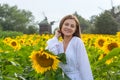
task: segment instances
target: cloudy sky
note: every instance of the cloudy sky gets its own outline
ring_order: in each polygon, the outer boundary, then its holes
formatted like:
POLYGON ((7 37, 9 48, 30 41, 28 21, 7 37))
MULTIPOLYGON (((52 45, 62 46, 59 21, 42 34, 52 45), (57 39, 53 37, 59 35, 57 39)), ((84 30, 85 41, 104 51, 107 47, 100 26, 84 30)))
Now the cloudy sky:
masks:
MULTIPOLYGON (((62 17, 68 14, 73 14, 75 11, 84 18, 87 19, 91 19, 89 18, 93 15, 98 15, 102 12, 107 9, 111 9, 111 4, 112 2, 113 6, 117 6, 120 5, 120 0, 0 0, 0 3, 3 4, 7 3, 8 4, 11 6, 17 5, 19 9, 23 9, 31 11, 34 16, 36 21, 40 21, 44 19, 44 15, 47 16, 49 22, 54 20, 59 22, 62 17)), ((57 24, 56 22, 55 26, 57 24)))

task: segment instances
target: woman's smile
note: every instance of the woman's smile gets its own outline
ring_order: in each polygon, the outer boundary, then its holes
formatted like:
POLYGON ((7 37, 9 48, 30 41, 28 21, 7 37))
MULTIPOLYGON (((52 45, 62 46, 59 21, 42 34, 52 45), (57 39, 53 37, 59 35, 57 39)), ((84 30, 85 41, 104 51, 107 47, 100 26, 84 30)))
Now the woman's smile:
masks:
POLYGON ((66 22, 63 23, 62 29, 62 33, 65 35, 63 36, 71 36, 75 33, 76 29, 76 22, 72 19, 68 19, 64 21, 66 22))

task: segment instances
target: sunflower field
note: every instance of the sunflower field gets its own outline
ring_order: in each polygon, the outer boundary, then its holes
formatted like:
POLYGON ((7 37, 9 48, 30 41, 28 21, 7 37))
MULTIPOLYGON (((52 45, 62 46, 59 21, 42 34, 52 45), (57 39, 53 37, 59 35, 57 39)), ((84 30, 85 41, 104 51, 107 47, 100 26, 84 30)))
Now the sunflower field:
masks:
MULTIPOLYGON (((47 71, 51 70, 50 65, 55 70, 57 69, 57 65, 59 61, 57 57, 57 56, 48 55, 47 52, 47 51, 42 50, 47 46, 46 41, 54 36, 50 34, 45 34, 39 35, 37 34, 29 35, 23 34, 25 35, 15 37, 15 38, 10 37, 2 38, 0 40, 0 80, 53 80, 52 78, 50 79, 45 78, 46 75, 42 74, 46 71, 47 71), (40 61, 42 60, 45 60, 44 65, 41 64, 44 64, 40 61), (45 59, 50 59, 47 61, 51 62, 49 64, 45 59), (42 59, 40 60, 39 59, 40 57, 42 59)), ((87 51, 91 66, 94 78, 94 80, 119 80, 120 78, 120 32, 117 32, 116 35, 112 35, 96 34, 82 34, 82 40, 83 40, 87 51)), ((56 73, 58 73, 62 70, 57 70, 60 71, 56 73)))

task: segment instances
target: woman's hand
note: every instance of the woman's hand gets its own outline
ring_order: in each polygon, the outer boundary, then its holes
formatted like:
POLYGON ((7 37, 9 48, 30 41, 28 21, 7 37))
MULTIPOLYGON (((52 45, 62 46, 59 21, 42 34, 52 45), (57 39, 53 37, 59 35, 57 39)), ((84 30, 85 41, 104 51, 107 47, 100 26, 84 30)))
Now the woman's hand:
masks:
POLYGON ((55 37, 59 38, 61 35, 61 31, 60 30, 56 30, 55 33, 55 37))

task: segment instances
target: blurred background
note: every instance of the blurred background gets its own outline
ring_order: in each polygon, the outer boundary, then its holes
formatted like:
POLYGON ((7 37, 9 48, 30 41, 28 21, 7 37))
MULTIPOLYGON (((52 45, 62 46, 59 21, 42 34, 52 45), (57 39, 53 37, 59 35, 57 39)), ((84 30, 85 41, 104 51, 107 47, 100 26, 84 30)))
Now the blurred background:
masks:
POLYGON ((55 29, 56 28, 57 28, 62 17, 63 17, 68 14, 72 14, 76 15, 79 19, 81 24, 83 34, 84 33, 97 33, 114 34, 115 32, 120 30, 119 20, 120 18, 120 0, 94 0, 90 1, 86 0, 69 0, 71 1, 65 0, 58 0, 60 1, 52 0, 28 0, 30 1, 22 0, 0 0, 0 30, 5 31, 17 31, 22 32, 27 34, 34 33, 53 33, 55 29), (112 20, 107 18, 105 18, 112 21, 113 23, 115 25, 111 25, 112 28, 114 32, 111 32, 111 30, 107 30, 107 32, 99 31, 97 29, 112 29, 104 25, 108 25, 113 24, 108 22, 106 22, 103 26, 103 23, 99 23, 99 18, 102 18, 103 20, 101 21, 105 22, 102 16, 105 17, 107 17, 106 14, 111 18, 112 18, 112 20), (44 24, 48 24, 49 28, 48 27, 44 28, 41 27, 41 31, 40 29, 40 26, 45 26, 44 24))

